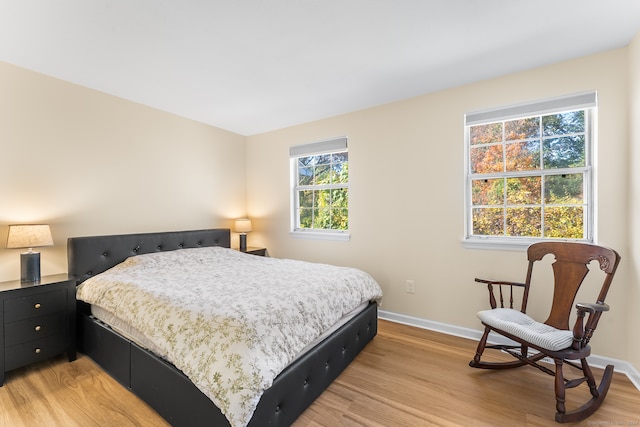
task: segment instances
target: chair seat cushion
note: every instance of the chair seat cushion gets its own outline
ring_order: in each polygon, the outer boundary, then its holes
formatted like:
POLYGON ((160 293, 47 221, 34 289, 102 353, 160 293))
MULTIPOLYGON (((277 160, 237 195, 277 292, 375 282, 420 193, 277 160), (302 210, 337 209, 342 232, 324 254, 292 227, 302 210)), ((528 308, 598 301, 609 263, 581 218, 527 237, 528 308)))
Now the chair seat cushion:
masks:
POLYGON ((484 324, 497 328, 543 349, 551 351, 558 351, 570 347, 573 341, 573 336, 572 331, 564 330, 560 330, 546 324, 537 322, 527 315, 517 310, 505 308, 495 308, 497 309, 485 310, 476 313, 484 324))

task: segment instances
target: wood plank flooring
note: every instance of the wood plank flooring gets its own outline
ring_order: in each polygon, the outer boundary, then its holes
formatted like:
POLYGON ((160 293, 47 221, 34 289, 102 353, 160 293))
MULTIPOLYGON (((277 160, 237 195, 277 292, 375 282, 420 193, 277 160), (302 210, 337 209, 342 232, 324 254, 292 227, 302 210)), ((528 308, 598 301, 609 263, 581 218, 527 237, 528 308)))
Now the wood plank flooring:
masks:
MULTIPOLYGON (((475 342, 434 332, 379 320, 379 335, 295 423, 294 427, 343 426, 554 426, 555 400, 553 390, 553 378, 530 367, 501 372, 474 369, 467 366, 475 351, 475 342)), ((85 356, 81 355, 77 361, 68 364, 65 357, 9 372, 4 386, 0 388, 0 426, 43 426, 168 426, 166 422, 149 407, 110 377, 85 356)), ((583 422, 571 425, 594 426, 640 426, 640 393, 624 375, 616 374, 606 399, 598 412, 583 422)), ((587 399, 586 394, 574 388, 567 395, 568 409, 587 399)))

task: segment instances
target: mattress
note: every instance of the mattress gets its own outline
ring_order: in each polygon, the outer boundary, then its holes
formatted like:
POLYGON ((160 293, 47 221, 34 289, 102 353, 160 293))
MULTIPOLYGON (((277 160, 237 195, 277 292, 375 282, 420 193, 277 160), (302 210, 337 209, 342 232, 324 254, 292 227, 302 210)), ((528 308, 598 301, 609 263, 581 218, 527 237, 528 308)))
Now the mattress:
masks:
MULTIPOLYGON (((98 306, 91 305, 91 315, 121 335, 143 348, 152 352, 157 355, 161 355, 161 350, 140 331, 112 313, 98 306)), ((362 304, 355 309, 345 315, 339 320, 296 354, 289 364, 294 362, 345 324, 368 306, 368 302, 362 304)))

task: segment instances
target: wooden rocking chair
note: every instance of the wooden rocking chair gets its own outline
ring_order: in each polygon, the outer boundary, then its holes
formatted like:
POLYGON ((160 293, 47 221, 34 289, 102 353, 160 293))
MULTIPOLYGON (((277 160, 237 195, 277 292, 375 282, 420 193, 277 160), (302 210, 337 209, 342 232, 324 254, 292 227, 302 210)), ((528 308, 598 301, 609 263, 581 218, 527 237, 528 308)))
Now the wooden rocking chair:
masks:
POLYGON ((550 375, 555 376, 556 411, 555 420, 561 423, 583 420, 595 412, 606 396, 613 374, 613 364, 605 368, 599 387, 587 362, 591 350, 589 344, 602 313, 610 308, 604 302, 620 259, 614 250, 590 244, 561 242, 543 242, 531 245, 527 251, 529 264, 525 283, 520 283, 474 279, 488 285, 491 310, 479 311, 478 316, 485 327, 484 333, 479 342, 474 359, 469 364, 472 368, 503 369, 531 365, 550 375), (525 314, 534 264, 548 254, 553 254, 554 291, 550 315, 544 323, 537 322, 525 314), (577 317, 573 330, 569 330, 569 318, 578 290, 589 271, 588 265, 593 260, 597 261, 601 270, 606 274, 596 303, 576 303, 577 317), (565 390, 584 383, 588 385, 592 398, 579 408, 567 412, 565 406, 565 390), (497 349, 511 354, 517 359, 509 362, 485 362, 481 360, 485 348, 497 349), (487 338, 491 330, 514 341, 520 345, 487 345, 487 338), (581 377, 574 379, 566 379, 563 372, 564 363, 581 371, 581 377), (523 288, 521 310, 513 309, 514 288, 523 288), (555 361, 555 372, 539 362, 547 356, 555 361), (494 293, 494 286, 499 288, 499 308, 494 293), (509 307, 505 308, 504 298, 508 298, 509 307), (589 313, 585 324, 585 316, 589 313))

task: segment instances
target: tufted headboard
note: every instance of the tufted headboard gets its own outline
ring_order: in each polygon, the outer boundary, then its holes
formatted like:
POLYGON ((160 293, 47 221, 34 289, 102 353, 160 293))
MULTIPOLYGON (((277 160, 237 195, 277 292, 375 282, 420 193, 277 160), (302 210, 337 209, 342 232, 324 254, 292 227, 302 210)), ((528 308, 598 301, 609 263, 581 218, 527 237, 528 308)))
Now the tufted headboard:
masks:
POLYGON ((73 237, 68 239, 67 249, 68 261, 68 274, 79 283, 120 263, 129 257, 142 254, 154 252, 170 251, 185 248, 192 248, 214 246, 230 247, 230 229, 207 229, 172 232, 165 232, 119 235, 96 236, 86 237, 73 237))

